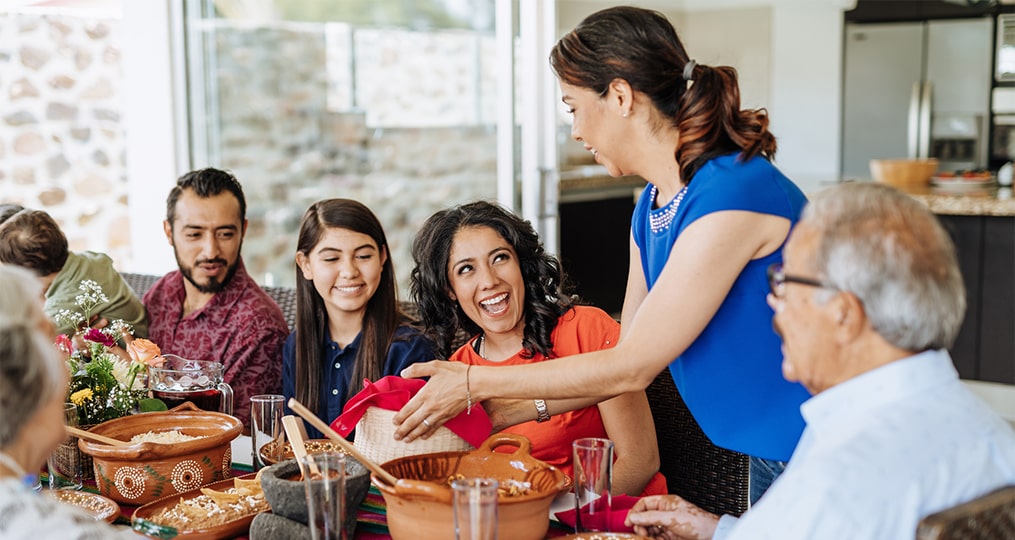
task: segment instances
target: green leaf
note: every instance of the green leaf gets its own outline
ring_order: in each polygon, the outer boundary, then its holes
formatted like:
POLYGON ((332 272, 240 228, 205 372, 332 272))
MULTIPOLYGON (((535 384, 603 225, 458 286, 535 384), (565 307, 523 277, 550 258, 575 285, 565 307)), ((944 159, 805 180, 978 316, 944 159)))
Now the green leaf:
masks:
POLYGON ((155 398, 145 398, 138 401, 139 408, 141 412, 149 412, 164 411, 168 410, 166 404, 162 400, 155 398))

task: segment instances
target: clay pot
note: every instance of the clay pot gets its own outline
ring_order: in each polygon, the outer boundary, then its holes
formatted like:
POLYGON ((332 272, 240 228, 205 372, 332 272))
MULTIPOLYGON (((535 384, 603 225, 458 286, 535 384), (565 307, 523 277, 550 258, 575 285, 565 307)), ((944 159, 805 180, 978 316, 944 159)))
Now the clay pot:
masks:
POLYGON ((505 433, 492 435, 479 449, 469 452, 444 452, 405 457, 386 462, 381 466, 400 480, 395 486, 389 486, 374 475, 374 479, 387 505, 387 523, 393 540, 442 540, 455 537, 450 479, 459 475, 468 478, 479 477, 496 479, 504 486, 507 480, 525 483, 529 486, 527 493, 509 496, 502 492, 498 499, 498 538, 517 540, 539 540, 544 539, 549 526, 549 508, 556 496, 571 485, 567 478, 559 469, 532 457, 530 441, 523 436, 505 433), (515 446, 512 453, 494 451, 501 446, 515 446))
POLYGON ((82 452, 92 457, 97 487, 101 494, 123 504, 139 506, 167 496, 187 492, 210 483, 228 478, 232 460, 230 444, 242 431, 242 423, 234 417, 220 413, 203 411, 187 402, 169 411, 136 414, 101 423, 90 430, 94 433, 128 442, 134 435, 150 432, 178 431, 183 434, 202 438, 174 444, 140 443, 116 446, 80 439, 77 444, 82 452))

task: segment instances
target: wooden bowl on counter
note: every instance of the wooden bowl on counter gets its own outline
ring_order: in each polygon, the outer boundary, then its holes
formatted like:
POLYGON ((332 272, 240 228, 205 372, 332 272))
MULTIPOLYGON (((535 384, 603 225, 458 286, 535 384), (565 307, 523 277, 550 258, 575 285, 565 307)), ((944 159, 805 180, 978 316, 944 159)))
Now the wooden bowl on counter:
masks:
POLYGON ((469 452, 443 452, 402 457, 380 465, 400 480, 395 486, 389 486, 373 474, 373 481, 381 492, 387 506, 387 523, 393 540, 440 540, 455 537, 450 480, 454 478, 495 478, 502 486, 528 486, 522 494, 508 494, 502 491, 498 498, 498 538, 517 540, 539 540, 544 539, 549 526, 549 509, 555 497, 570 486, 570 481, 559 469, 532 457, 530 441, 523 436, 503 433, 493 435, 476 450, 469 452), (514 445, 514 452, 500 452, 495 449, 514 445))
POLYGON ((871 174, 875 181, 899 187, 925 186, 929 184, 932 177, 937 170, 939 163, 935 157, 925 159, 872 159, 869 163, 871 174))
POLYGON ((188 492, 206 484, 228 478, 231 467, 231 441, 241 434, 242 424, 238 419, 225 414, 200 410, 188 402, 169 411, 136 414, 104 422, 92 428, 91 432, 128 442, 133 436, 150 432, 163 432, 178 431, 184 435, 201 438, 172 444, 145 442, 116 446, 80 439, 78 444, 81 451, 92 457, 97 488, 101 494, 123 504, 139 506, 167 496, 188 492))

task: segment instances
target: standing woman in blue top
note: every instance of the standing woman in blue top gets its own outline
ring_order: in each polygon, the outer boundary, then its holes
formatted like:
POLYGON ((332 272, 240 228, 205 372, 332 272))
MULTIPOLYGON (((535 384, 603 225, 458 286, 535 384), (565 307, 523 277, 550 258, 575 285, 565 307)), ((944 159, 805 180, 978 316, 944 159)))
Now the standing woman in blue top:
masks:
MULTIPOLYGON (((385 234, 376 216, 363 204, 349 199, 327 199, 313 204, 304 215, 300 228, 296 253, 297 311, 295 327, 283 346, 283 393, 286 399, 294 397, 328 423, 340 415, 347 399, 360 391, 364 379, 375 381, 384 376, 397 374, 410 364, 437 358, 433 342, 410 324, 398 307, 395 277, 385 234)), ((308 436, 321 439, 322 434, 308 425, 308 436)))
MULTIPOLYGON (((782 379, 780 342, 771 325, 772 311, 766 304, 768 266, 781 260, 780 250, 806 201, 801 191, 770 163, 777 147, 764 110, 741 110, 736 71, 732 67, 700 65, 689 57, 671 24, 658 12, 630 7, 614 7, 590 15, 556 44, 550 55, 551 66, 559 80, 563 100, 573 116, 572 137, 583 144, 612 176, 638 175, 650 182, 637 203, 632 222, 629 275, 622 315, 621 339, 615 348, 530 366, 466 369, 454 363, 415 365, 402 375, 432 377, 426 388, 396 415, 397 436, 410 439, 424 435, 465 407, 467 400, 574 398, 600 399, 646 388, 667 365, 685 402, 708 437, 717 445, 752 456, 752 498, 758 498, 793 452, 804 425, 798 406, 809 397, 804 387, 782 379)), ((496 422, 526 420, 535 414, 530 401, 488 405, 496 422)), ((552 403, 557 411, 575 407, 582 399, 552 403)))

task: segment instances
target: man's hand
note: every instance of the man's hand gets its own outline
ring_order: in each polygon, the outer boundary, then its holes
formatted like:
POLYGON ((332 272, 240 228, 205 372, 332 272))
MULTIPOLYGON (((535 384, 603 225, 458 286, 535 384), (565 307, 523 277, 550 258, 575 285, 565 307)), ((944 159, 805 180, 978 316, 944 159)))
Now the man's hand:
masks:
POLYGON ((700 508, 675 495, 659 495, 641 498, 629 512, 625 524, 634 528, 636 534, 662 540, 704 540, 711 539, 718 523, 719 517, 700 508))

